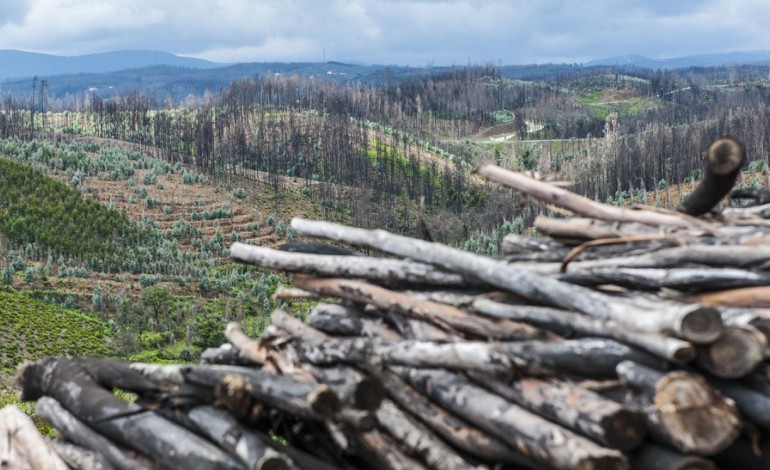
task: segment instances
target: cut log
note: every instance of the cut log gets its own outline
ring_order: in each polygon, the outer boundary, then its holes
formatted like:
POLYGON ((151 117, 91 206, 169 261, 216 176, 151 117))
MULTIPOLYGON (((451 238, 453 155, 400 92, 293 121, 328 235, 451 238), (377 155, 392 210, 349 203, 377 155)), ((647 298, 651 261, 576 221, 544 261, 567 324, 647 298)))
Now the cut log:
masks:
POLYGON ((727 400, 702 377, 695 374, 679 371, 664 373, 630 362, 623 362, 617 366, 618 378, 626 385, 642 393, 650 405, 644 408, 648 422, 649 429, 654 437, 684 453, 694 453, 700 455, 713 455, 728 447, 740 434, 740 421, 737 411, 731 401, 727 400))
POLYGON ((699 366, 713 375, 720 378, 741 378, 750 374, 763 359, 767 348, 767 340, 764 334, 750 326, 731 325, 726 327, 722 336, 714 342, 708 345, 700 347, 696 361, 699 366))
POLYGON ((416 470, 425 469, 423 465, 404 454, 390 437, 376 430, 360 434, 353 437, 357 442, 356 449, 356 453, 361 456, 371 465, 380 470, 408 470, 412 469, 416 470))
POLYGON ((343 403, 347 403, 361 410, 374 411, 379 407, 386 394, 385 389, 381 381, 373 377, 363 375, 354 368, 345 366, 329 367, 315 367, 307 365, 303 367, 313 374, 319 381, 328 385, 340 398, 343 403))
POLYGON ((47 395, 58 401, 64 408, 101 434, 120 445, 134 450, 162 466, 173 468, 238 469, 242 466, 210 442, 146 409, 134 404, 129 404, 97 385, 80 361, 64 359, 44 359, 21 366, 18 377, 23 400, 34 400, 47 395))
POLYGON ((386 400, 377 411, 376 415, 379 425, 390 434, 393 439, 402 444, 408 455, 420 460, 429 468, 436 470, 470 470, 475 468, 461 457, 450 447, 437 437, 425 426, 404 412, 393 402, 386 400))
POLYGON ((522 452, 548 466, 567 469, 588 468, 627 468, 627 461, 621 452, 602 447, 585 438, 554 424, 472 384, 459 376, 438 369, 405 369, 400 372, 413 386, 439 404, 518 449, 522 452))
POLYGON ((407 283, 411 285, 462 286, 470 286, 475 282, 460 275, 439 270, 428 264, 378 257, 352 256, 334 256, 287 252, 235 242, 231 245, 230 255, 234 260, 262 267, 289 272, 300 273, 322 277, 343 277, 364 279, 389 283, 407 283))
POLYGON ((521 378, 509 384, 497 381, 480 378, 476 373, 470 376, 494 393, 514 402, 526 409, 566 427, 603 445, 625 451, 632 450, 641 444, 646 434, 646 426, 642 414, 635 410, 622 406, 591 391, 569 382, 550 379, 521 378))
POLYGON ((686 214, 696 216, 704 214, 716 206, 730 191, 734 185, 745 159, 745 149, 742 143, 730 137, 723 137, 713 142, 708 148, 705 155, 705 165, 704 178, 695 189, 680 205, 677 210, 686 214))
POLYGON ((299 234, 332 239, 370 248, 436 265, 448 270, 475 277, 496 287, 507 290, 528 299, 569 310, 574 310, 591 316, 618 321, 640 330, 656 332, 672 332, 678 337, 700 343, 713 341, 721 334, 722 326, 718 311, 698 306, 682 306, 675 309, 667 308, 657 311, 650 311, 635 305, 629 301, 614 299, 594 291, 522 270, 513 265, 434 243, 410 239, 379 230, 371 231, 325 222, 317 222, 294 218, 291 225, 299 234))
POLYGON ((67 466, 58 455, 46 442, 40 434, 31 419, 14 406, 8 406, 0 409, 0 467, 16 470, 67 470, 67 466))
POLYGON ((102 457, 111 467, 120 470, 142 470, 148 468, 130 457, 106 438, 96 432, 65 409, 55 399, 48 397, 43 397, 38 400, 36 407, 38 414, 51 423, 57 432, 58 436, 89 450, 102 457))
POLYGON ((111 470, 114 468, 105 460, 103 456, 82 447, 56 440, 49 442, 50 446, 57 454, 71 469, 78 470, 111 470))
POLYGON ((485 315, 532 323, 537 326, 562 334, 574 332, 584 335, 610 338, 620 342, 641 348, 657 356, 679 364, 687 363, 695 357, 695 349, 689 342, 655 333, 634 331, 623 325, 614 321, 595 318, 572 312, 544 307, 537 307, 522 305, 509 305, 482 298, 477 298, 472 305, 473 310, 485 315))
POLYGON ((393 310, 402 314, 429 321, 439 325, 482 338, 507 339, 528 339, 544 337, 544 332, 529 325, 508 320, 493 320, 471 315, 466 312, 451 306, 428 301, 416 300, 407 295, 362 282, 344 279, 321 279, 295 278, 298 287, 327 296, 332 296, 373 305, 386 311, 393 310))
POLYGON ((659 445, 651 443, 646 443, 630 455, 631 470, 718 470, 714 462, 705 458, 697 456, 683 454, 669 448, 659 445))

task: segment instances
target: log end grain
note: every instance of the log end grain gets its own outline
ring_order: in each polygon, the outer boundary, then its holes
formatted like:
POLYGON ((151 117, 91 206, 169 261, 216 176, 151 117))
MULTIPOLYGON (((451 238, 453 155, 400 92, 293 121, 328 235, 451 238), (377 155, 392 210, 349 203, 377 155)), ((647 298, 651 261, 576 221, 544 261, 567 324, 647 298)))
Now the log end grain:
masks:
POLYGON ((723 176, 728 175, 738 170, 743 163, 745 156, 745 149, 742 143, 730 137, 723 137, 713 142, 708 148, 706 152, 706 162, 710 171, 716 175, 723 176))
POLYGON ((379 408, 380 404, 386 396, 386 389, 381 381, 372 377, 364 377, 357 385, 353 395, 353 403, 355 407, 362 410, 373 411, 379 408))
POLYGON ((644 441, 646 434, 646 425, 643 415, 637 411, 626 408, 621 408, 617 411, 609 415, 601 421, 601 426, 604 430, 608 445, 614 448, 625 452, 636 448, 644 441))
POLYGON ((707 383, 703 377, 688 372, 675 371, 665 375, 657 383, 653 403, 659 419, 666 433, 682 452, 703 455, 713 455, 728 447, 740 434, 740 420, 735 406, 707 383))
POLYGON ((721 335, 724 329, 720 312, 717 309, 709 307, 699 306, 688 311, 682 316, 679 328, 679 335, 685 339, 700 344, 706 344, 717 340, 721 335))
POLYGON ((766 337, 755 328, 733 325, 726 328, 721 337, 710 345, 702 347, 697 358, 697 363, 705 370, 717 377, 727 379, 741 378, 751 373, 763 359, 767 343, 766 337))
POLYGON ((320 416, 325 417, 330 417, 336 413, 341 407, 341 403, 338 396, 331 388, 326 385, 320 385, 308 395, 308 401, 311 405, 311 409, 320 416))

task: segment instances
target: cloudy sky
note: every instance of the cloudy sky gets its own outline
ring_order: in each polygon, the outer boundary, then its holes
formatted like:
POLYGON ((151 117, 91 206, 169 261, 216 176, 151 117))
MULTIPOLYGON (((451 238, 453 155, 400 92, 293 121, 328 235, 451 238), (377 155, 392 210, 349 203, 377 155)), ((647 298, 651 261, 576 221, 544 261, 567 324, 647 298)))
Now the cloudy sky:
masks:
POLYGON ((655 58, 740 50, 770 50, 770 0, 176 0, 0 0, 0 48, 70 55, 126 49, 161 50, 223 62, 340 60, 409 65, 485 63, 515 64, 553 62, 583 62, 597 58, 637 53, 655 58))

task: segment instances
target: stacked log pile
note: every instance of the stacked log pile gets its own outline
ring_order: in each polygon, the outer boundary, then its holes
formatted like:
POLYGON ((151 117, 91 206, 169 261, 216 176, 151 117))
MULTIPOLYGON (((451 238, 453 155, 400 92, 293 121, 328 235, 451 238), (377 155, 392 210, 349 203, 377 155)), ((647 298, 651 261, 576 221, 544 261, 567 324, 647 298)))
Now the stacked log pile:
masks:
POLYGON ((38 400, 38 412, 53 423, 62 442, 52 449, 74 469, 82 459, 101 468, 324 468, 441 469, 489 468, 648 469, 770 468, 770 347, 770 225, 764 217, 770 208, 762 206, 707 212, 729 191, 744 160, 742 145, 722 138, 706 154, 706 178, 677 212, 643 208, 619 208, 596 203, 561 188, 492 166, 482 166, 477 173, 570 214, 565 218, 540 217, 534 226, 548 237, 508 236, 502 241, 503 256, 491 257, 464 252, 439 243, 319 221, 293 219, 291 226, 299 236, 345 244, 358 251, 334 249, 332 254, 321 244, 303 243, 282 251, 236 243, 230 248, 233 260, 294 274, 294 287, 277 291, 276 297, 319 300, 305 322, 285 310, 276 310, 262 339, 250 339, 235 322, 227 326, 228 344, 204 352, 201 365, 150 365, 91 359, 47 359, 24 365, 18 375, 24 399, 38 400), (135 392, 140 399, 128 404, 109 392, 114 388, 135 392))

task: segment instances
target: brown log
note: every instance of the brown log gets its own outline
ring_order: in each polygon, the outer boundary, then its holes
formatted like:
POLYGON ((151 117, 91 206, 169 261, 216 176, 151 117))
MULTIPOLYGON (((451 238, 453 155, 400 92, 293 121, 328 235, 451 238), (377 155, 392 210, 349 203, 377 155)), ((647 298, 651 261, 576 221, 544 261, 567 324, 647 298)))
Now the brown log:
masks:
POLYGON ((684 453, 694 453, 700 455, 713 455, 728 447, 740 434, 740 421, 737 411, 731 401, 727 400, 702 377, 695 374, 679 371, 664 373, 630 362, 623 362, 617 366, 618 377, 624 384, 641 392, 651 405, 644 408, 648 421, 650 431, 654 437, 684 453))
POLYGON ((591 391, 569 382, 551 379, 522 378, 509 384, 499 381, 480 378, 474 373, 472 377, 491 391, 533 412, 606 446, 618 449, 625 452, 638 447, 642 442, 646 434, 646 426, 642 414, 635 410, 618 404, 591 391))
POLYGON ((730 191, 734 185, 745 159, 745 148, 742 143, 730 137, 723 137, 713 142, 708 148, 705 154, 705 165, 704 178, 695 189, 680 205, 677 210, 686 214, 696 216, 704 214, 716 206, 730 191))
POLYGON ((373 305, 384 310, 393 310, 402 314, 425 320, 482 338, 507 339, 528 339, 544 337, 544 333, 540 330, 528 325, 507 320, 493 320, 471 315, 461 310, 451 306, 428 301, 413 299, 407 295, 362 282, 343 279, 321 279, 295 278, 298 287, 327 296, 332 296, 373 305))
POLYGON ((629 455, 632 470, 718 470, 714 462, 705 458, 697 456, 683 454, 667 447, 651 443, 646 443, 629 455))
POLYGON ((528 299, 569 310, 573 310, 592 316, 618 321, 640 330, 656 332, 671 332, 682 338, 696 342, 711 342, 721 334, 722 326, 718 311, 697 306, 666 307, 656 312, 636 305, 632 301, 615 299, 594 291, 523 270, 516 266, 442 245, 403 237, 379 230, 371 231, 325 222, 317 222, 294 218, 291 225, 299 234, 332 239, 366 247, 436 265, 445 269, 477 278, 491 285, 514 293, 528 299))
POLYGON ((441 440, 434 435, 432 431, 400 409, 397 405, 390 400, 386 400, 378 410, 376 414, 378 423, 395 441, 400 442, 408 455, 420 460, 429 468, 436 470, 470 470, 474 467, 441 440))
POLYGON ((537 307, 522 305, 509 305, 482 298, 477 298, 472 305, 473 310, 486 315, 531 323, 537 326, 562 334, 574 332, 584 335, 610 338, 623 343, 638 347, 667 360, 681 364, 691 361, 695 356, 695 349, 689 342, 655 333, 634 331, 623 325, 614 321, 595 318, 573 312, 543 307, 537 307))
POLYGON ((268 359, 267 351, 257 342, 248 337, 243 331, 241 325, 236 322, 228 322, 225 332, 225 335, 228 340, 238 351, 240 357, 252 363, 261 365, 266 363, 268 359))
POLYGON ((42 397, 37 401, 36 408, 39 415, 51 423, 57 432, 58 436, 89 450, 100 456, 113 468, 120 470, 140 470, 148 468, 130 457, 106 438, 96 432, 65 409, 55 399, 48 397, 42 397))
POLYGON ((494 165, 487 164, 476 168, 476 172, 492 180, 543 201, 569 210, 577 214, 597 219, 621 222, 634 222, 657 226, 681 227, 685 228, 708 227, 708 224, 701 222, 694 218, 644 209, 635 210, 607 205, 600 203, 545 182, 539 181, 524 174, 506 170, 494 165))
POLYGON ((439 404, 518 449, 522 452, 545 465, 557 468, 627 468, 627 461, 621 452, 601 447, 585 438, 554 424, 472 384, 459 376, 438 369, 405 369, 400 373, 416 388, 439 404))
POLYGON ((711 306, 720 306, 750 308, 770 308, 770 286, 762 286, 760 287, 751 287, 727 290, 695 296, 693 299, 706 305, 711 306))
POLYGON ((713 343, 700 347, 696 361, 699 366, 716 377, 732 379, 744 377, 751 373, 764 358, 767 347, 767 340, 764 334, 750 326, 729 325, 725 329, 723 335, 713 343))
POLYGON ((18 470, 67 470, 67 466, 53 449, 48 445, 35 426, 31 419, 14 406, 10 405, 0 409, 0 467, 18 470))
POLYGON ((280 270, 286 272, 300 273, 322 277, 337 277, 358 278, 389 283, 401 283, 446 286, 470 286, 475 282, 460 275, 439 270, 428 264, 378 257, 352 256, 334 256, 287 252, 235 242, 231 245, 230 254, 232 259, 261 267, 280 270))
POLYGON ((242 468, 240 464, 209 442, 191 432, 136 404, 128 404, 97 384, 88 372, 88 360, 44 359, 31 363, 27 363, 20 368, 18 378, 22 391, 22 400, 35 400, 47 395, 58 401, 64 408, 101 434, 118 444, 146 456, 161 466, 176 468, 198 468, 205 469, 242 468))

